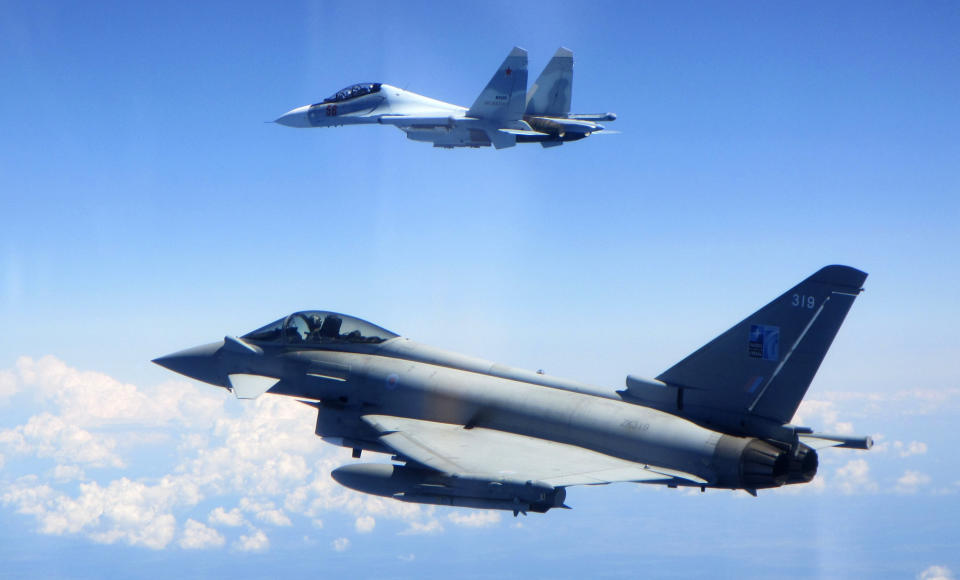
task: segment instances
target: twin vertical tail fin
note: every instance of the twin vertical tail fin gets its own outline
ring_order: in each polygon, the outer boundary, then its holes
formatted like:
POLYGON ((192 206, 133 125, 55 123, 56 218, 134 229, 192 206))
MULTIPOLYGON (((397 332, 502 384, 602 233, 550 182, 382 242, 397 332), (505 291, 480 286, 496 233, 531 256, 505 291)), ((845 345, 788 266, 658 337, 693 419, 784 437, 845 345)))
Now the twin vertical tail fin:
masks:
MULTIPOLYGON (((799 405, 853 302, 861 291, 867 274, 851 267, 834 265, 823 268, 658 376, 657 380, 677 397, 659 397, 676 405, 671 411, 695 420, 733 431, 751 433, 757 425, 782 425, 789 422, 799 405)), ((649 390, 652 382, 637 386, 638 391, 649 390)))
POLYGON ((522 119, 526 103, 527 69, 528 58, 526 50, 515 46, 468 111, 466 116, 476 118, 503 121, 518 120, 522 119))
POLYGON ((573 76, 573 54, 570 50, 560 47, 527 93, 526 116, 568 117, 571 109, 573 76))

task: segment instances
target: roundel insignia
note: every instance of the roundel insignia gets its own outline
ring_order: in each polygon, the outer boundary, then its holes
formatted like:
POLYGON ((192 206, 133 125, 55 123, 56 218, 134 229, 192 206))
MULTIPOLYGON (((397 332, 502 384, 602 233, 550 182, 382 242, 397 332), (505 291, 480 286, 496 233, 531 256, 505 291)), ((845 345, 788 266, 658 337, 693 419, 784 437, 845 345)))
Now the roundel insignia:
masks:
POLYGON ((399 380, 399 375, 395 373, 391 373, 386 377, 385 385, 388 390, 394 390, 398 386, 399 380))

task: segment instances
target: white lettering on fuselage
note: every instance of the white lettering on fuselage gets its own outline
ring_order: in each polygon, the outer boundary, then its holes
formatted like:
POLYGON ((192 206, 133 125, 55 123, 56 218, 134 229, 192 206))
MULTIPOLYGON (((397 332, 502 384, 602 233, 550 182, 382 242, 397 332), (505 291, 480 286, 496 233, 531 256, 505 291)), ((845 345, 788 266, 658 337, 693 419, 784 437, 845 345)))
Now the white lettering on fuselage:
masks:
POLYGON ((644 432, 650 429, 650 425, 647 423, 643 423, 639 421, 631 419, 626 419, 621 422, 620 427, 624 429, 629 431, 644 432))

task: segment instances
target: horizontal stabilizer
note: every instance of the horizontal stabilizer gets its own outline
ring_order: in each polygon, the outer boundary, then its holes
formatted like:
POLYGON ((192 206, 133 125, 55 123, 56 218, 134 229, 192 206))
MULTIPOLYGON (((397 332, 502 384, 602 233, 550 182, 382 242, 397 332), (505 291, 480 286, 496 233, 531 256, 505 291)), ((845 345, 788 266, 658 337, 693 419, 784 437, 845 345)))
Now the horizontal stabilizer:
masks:
POLYGON ((231 387, 235 395, 239 399, 254 399, 266 392, 281 380, 278 378, 249 374, 230 374, 228 377, 231 387))
POLYGON ((517 141, 516 139, 516 135, 509 132, 498 129, 488 129, 486 133, 490 141, 496 149, 506 148, 515 146, 517 141))

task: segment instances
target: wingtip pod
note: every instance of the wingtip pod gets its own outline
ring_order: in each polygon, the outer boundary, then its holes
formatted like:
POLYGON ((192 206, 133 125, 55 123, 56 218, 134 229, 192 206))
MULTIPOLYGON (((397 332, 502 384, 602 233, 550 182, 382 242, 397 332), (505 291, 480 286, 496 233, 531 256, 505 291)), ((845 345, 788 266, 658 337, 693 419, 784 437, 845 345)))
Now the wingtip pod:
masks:
POLYGON ((801 434, 799 437, 802 442, 815 449, 819 449, 829 447, 844 448, 862 450, 869 450, 873 445, 873 440, 871 436, 854 436, 837 434, 815 433, 801 434))

